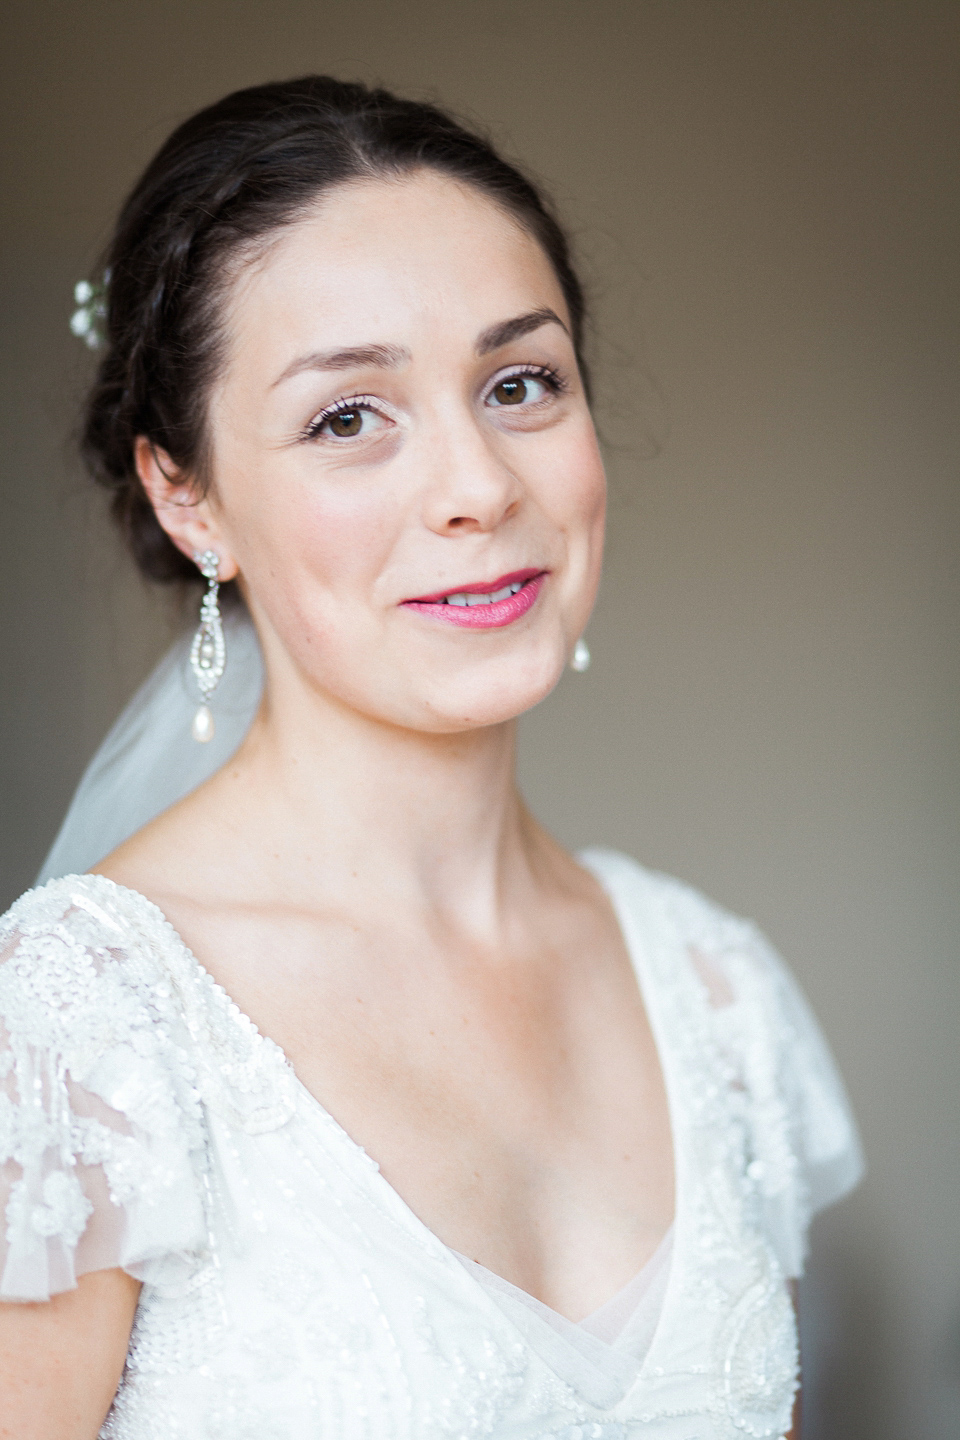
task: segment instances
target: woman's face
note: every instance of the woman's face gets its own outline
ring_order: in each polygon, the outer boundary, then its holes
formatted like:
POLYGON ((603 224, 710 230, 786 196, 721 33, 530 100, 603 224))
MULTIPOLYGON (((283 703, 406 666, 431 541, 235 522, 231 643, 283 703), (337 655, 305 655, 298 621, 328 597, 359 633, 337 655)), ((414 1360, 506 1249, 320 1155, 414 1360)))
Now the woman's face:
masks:
POLYGON ((405 727, 445 734, 504 721, 534 705, 553 688, 592 608, 600 572, 605 492, 604 472, 569 333, 569 318, 554 271, 536 242, 482 194, 424 171, 402 180, 356 182, 325 198, 310 217, 283 231, 261 262, 243 272, 227 309, 228 359, 210 407, 214 478, 210 514, 227 574, 236 564, 271 666, 291 667, 311 686, 362 714, 405 727))

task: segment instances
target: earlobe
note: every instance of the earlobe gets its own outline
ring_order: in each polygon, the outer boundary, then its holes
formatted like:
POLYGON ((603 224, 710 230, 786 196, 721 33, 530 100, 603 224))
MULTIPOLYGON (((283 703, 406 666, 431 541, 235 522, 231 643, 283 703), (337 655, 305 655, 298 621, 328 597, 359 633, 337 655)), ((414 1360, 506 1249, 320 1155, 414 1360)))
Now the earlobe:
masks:
POLYGON ((220 580, 224 581, 234 578, 238 568, 206 498, 198 493, 191 479, 183 474, 165 451, 141 435, 135 440, 134 457, 138 475, 160 525, 180 551, 192 560, 197 553, 214 550, 220 558, 220 580))

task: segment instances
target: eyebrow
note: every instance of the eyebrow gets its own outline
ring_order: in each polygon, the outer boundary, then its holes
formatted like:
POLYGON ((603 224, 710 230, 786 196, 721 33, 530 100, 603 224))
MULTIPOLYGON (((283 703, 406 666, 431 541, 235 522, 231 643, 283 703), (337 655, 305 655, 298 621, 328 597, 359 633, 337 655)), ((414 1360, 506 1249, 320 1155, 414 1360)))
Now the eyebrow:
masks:
MULTIPOLYGON (((406 347, 389 344, 372 344, 322 352, 312 352, 293 361, 272 384, 274 388, 287 380, 307 371, 343 371, 362 367, 395 368, 411 359, 410 352, 406 347)), ((548 324, 555 324, 569 334, 561 318, 548 306, 494 324, 481 333, 476 343, 476 354, 483 356, 548 324)))
POLYGON ((569 335, 567 327, 556 313, 548 307, 543 307, 495 324, 483 331, 477 340, 476 353, 481 356, 485 355, 548 324, 557 324, 569 335))
POLYGON ((274 388, 290 378, 310 370, 331 371, 341 371, 363 367, 394 368, 410 360, 410 353, 404 346, 371 344, 323 352, 313 352, 297 359, 288 366, 273 384, 274 388))

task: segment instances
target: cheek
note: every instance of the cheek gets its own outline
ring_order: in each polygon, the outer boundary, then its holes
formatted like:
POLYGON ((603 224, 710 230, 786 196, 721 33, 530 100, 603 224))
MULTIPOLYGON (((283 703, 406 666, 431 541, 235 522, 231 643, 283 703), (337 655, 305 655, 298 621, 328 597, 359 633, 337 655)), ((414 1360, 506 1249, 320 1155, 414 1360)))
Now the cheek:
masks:
POLYGON ((552 505, 551 518, 563 533, 566 558, 566 572, 561 591, 567 637, 570 642, 585 628, 596 599, 603 559, 606 500, 606 476, 593 429, 592 424, 564 448, 562 467, 559 463, 548 484, 552 505))
POLYGON ((244 508, 240 563, 251 590, 272 611, 279 596, 288 613, 320 619, 351 598, 362 596, 367 600, 395 545, 400 518, 386 496, 382 484, 367 485, 351 479, 341 484, 311 477, 304 481, 285 482, 266 503, 260 498, 244 508))
POLYGON ((541 490, 545 505, 555 522, 565 530, 572 544, 596 542, 598 530, 602 533, 606 501, 606 477, 592 424, 585 426, 573 437, 568 433, 554 455, 547 457, 547 463, 541 470, 541 490))

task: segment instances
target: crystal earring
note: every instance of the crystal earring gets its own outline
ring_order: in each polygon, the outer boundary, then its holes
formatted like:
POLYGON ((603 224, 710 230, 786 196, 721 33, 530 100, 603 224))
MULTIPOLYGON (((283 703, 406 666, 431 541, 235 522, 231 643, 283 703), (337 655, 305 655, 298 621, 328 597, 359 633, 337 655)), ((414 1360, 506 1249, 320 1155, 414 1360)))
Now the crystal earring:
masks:
POLYGON ((582 637, 577 640, 569 663, 572 671, 579 673, 583 673, 589 668, 591 661, 590 651, 585 641, 582 637))
POLYGON ((218 601, 220 560, 215 551, 208 550, 194 555, 194 560, 203 576, 209 584, 201 603, 199 626, 193 638, 189 657, 190 665, 203 699, 194 717, 191 728, 194 741, 206 743, 213 739, 215 731, 214 718, 207 702, 223 676, 226 660, 226 648, 218 601))

